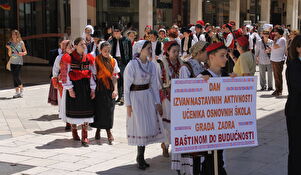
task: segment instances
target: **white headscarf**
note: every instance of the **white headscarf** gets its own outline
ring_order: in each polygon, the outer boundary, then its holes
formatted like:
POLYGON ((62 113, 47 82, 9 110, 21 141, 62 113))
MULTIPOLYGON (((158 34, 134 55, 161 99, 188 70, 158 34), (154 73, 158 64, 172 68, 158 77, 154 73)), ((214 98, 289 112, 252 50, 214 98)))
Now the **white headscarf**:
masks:
POLYGON ((92 25, 87 25, 84 30, 82 36, 82 38, 86 38, 85 30, 88 28, 91 30, 91 33, 89 34, 93 35, 94 33, 94 29, 92 25))
POLYGON ((263 26, 263 30, 270 30, 268 29, 273 28, 273 25, 271 24, 264 24, 263 26))
POLYGON ((136 42, 133 47, 133 58, 137 57, 137 54, 140 54, 143 46, 145 44, 146 40, 140 40, 136 42))

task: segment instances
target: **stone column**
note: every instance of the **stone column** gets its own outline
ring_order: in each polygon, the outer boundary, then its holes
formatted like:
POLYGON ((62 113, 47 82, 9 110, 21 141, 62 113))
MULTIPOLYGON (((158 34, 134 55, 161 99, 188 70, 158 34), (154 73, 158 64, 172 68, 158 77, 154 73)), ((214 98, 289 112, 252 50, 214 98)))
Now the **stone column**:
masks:
POLYGON ((85 0, 70 0, 71 26, 71 38, 74 39, 81 36, 87 23, 87 1, 85 0))
POLYGON ((90 25, 91 24, 93 26, 97 25, 96 24, 96 0, 87 0, 87 19, 91 21, 90 25))
MULTIPOLYGON (((250 8, 251 4, 250 0, 246 0, 247 6, 247 11, 246 20, 250 20, 250 8)), ((230 7, 231 7, 231 6, 230 5, 230 7)))
POLYGON ((286 18, 286 25, 291 25, 291 29, 298 29, 298 9, 299 11, 298 6, 299 0, 287 0, 286 18))
POLYGON ((260 21, 265 21, 266 23, 270 23, 270 19, 271 7, 271 0, 261 0, 261 14, 260 21))
POLYGON ((202 20, 203 16, 203 13, 202 0, 190 0, 190 23, 191 23, 195 24, 197 20, 202 20))
POLYGON ((144 29, 146 25, 151 25, 153 28, 153 1, 151 0, 139 0, 139 38, 142 38, 144 34, 144 29))
POLYGON ((239 28, 240 24, 240 0, 230 0, 230 5, 229 3, 230 8, 229 13, 229 20, 234 20, 236 23, 236 27, 239 28))

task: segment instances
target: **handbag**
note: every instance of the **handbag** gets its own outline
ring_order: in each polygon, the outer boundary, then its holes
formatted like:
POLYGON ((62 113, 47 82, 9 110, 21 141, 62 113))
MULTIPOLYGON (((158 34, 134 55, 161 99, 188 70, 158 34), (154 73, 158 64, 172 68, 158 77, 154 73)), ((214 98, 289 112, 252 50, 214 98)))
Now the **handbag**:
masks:
POLYGON ((10 58, 6 65, 6 69, 9 71, 11 71, 11 61, 10 58))

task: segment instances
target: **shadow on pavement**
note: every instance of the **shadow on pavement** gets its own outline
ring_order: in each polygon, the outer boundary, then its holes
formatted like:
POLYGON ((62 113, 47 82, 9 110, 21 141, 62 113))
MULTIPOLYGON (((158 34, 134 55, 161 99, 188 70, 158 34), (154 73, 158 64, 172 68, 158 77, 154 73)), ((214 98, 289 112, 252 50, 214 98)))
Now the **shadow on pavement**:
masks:
POLYGON ((47 121, 60 120, 60 117, 59 119, 58 114, 54 114, 50 115, 44 115, 38 118, 32 119, 29 120, 36 121, 47 121))
POLYGON ((1 175, 9 175, 24 171, 29 169, 34 168, 34 166, 19 164, 4 162, 0 162, 0 165, 1 175))
POLYGON ((0 100, 8 100, 15 99, 13 97, 0 97, 0 100))
POLYGON ((284 109, 280 111, 276 112, 257 120, 258 146, 254 147, 239 148, 235 149, 230 149, 226 150, 226 169, 228 174, 235 175, 259 175, 257 174, 282 175, 287 174, 287 157, 288 145, 286 125, 286 121, 284 113, 284 109))
POLYGON ((62 133, 66 132, 65 129, 65 127, 61 127, 63 126, 49 129, 42 131, 34 131, 35 134, 39 134, 44 135, 56 133, 62 133))
POLYGON ((36 149, 56 149, 73 148, 77 148, 82 147, 81 142, 79 141, 74 141, 71 137, 70 135, 70 139, 56 139, 46 144, 41 146, 37 146, 36 149))
POLYGON ((103 171, 96 172, 96 174, 103 175, 112 175, 110 174, 119 175, 126 175, 130 174, 141 175, 147 174, 148 175, 173 175, 177 174, 176 172, 171 170, 170 167, 169 159, 162 156, 158 156, 150 159, 146 159, 146 162, 150 164, 150 167, 145 170, 141 170, 137 168, 137 164, 131 164, 123 166, 116 167, 103 171))
POLYGON ((259 96, 261 98, 271 98, 275 97, 270 94, 264 94, 259 96))

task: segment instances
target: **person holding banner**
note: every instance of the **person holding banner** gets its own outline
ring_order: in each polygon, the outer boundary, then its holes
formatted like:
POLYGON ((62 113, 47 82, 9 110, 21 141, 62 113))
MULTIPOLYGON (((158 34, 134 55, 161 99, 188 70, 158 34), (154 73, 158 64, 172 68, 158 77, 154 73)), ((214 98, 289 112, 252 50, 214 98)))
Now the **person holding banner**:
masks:
POLYGON ((144 170, 150 165, 144 159, 145 146, 149 144, 156 143, 162 143, 164 140, 164 136, 158 113, 162 116, 162 108, 159 95, 159 91, 157 81, 157 72, 156 67, 154 62, 147 60, 151 56, 152 50, 151 41, 141 40, 136 42, 133 48, 134 54, 134 59, 129 62, 125 69, 124 76, 124 90, 125 104, 127 108, 127 132, 128 144, 137 146, 138 150, 136 161, 139 169, 144 170))
POLYGON ((301 35, 297 35, 293 40, 290 46, 289 51, 289 58, 287 67, 286 71, 286 75, 288 90, 288 95, 287 102, 285 107, 285 111, 287 127, 288 137, 289 143, 288 166, 288 175, 295 175, 300 173, 299 164, 301 160, 301 148, 300 150, 301 145, 299 140, 300 126, 300 115, 301 93, 301 77, 300 79, 301 71, 301 35))
MULTIPOLYGON (((198 77, 201 77, 207 80, 211 77, 224 77, 229 75, 222 69, 226 64, 227 60, 227 47, 221 42, 218 43, 214 43, 210 45, 206 48, 206 51, 208 56, 208 60, 209 68, 200 74, 198 77)), ((201 172, 206 175, 213 175, 214 173, 214 165, 213 154, 209 154, 205 155, 205 159, 202 163, 202 168, 201 172)), ((218 157, 218 174, 221 175, 225 175, 227 174, 225 169, 224 166, 223 154, 223 150, 219 150, 217 151, 218 157)))
POLYGON ((175 79, 179 78, 179 71, 182 64, 182 62, 179 56, 180 51, 180 47, 178 43, 175 41, 170 41, 165 43, 163 48, 164 52, 164 56, 163 56, 162 60, 158 60, 159 66, 159 75, 160 86, 159 84, 160 90, 160 98, 162 103, 163 111, 162 121, 164 128, 165 138, 165 142, 161 144, 161 147, 163 152, 163 156, 165 157, 169 157, 169 153, 168 151, 170 143, 170 112, 171 108, 170 99, 171 79, 175 79))
MULTIPOLYGON (((191 47, 190 52, 192 57, 186 62, 184 62, 180 69, 180 73, 179 78, 182 79, 191 78, 195 78, 201 73, 205 70, 205 66, 201 63, 207 61, 207 54, 206 49, 208 45, 208 43, 204 41, 199 41, 191 47)), ((188 175, 196 174, 200 174, 200 155, 202 154, 197 153, 193 153, 191 154, 172 154, 172 168, 173 170, 177 170, 178 174, 182 173, 188 175)), ((204 154, 204 152, 201 153, 204 154)))

